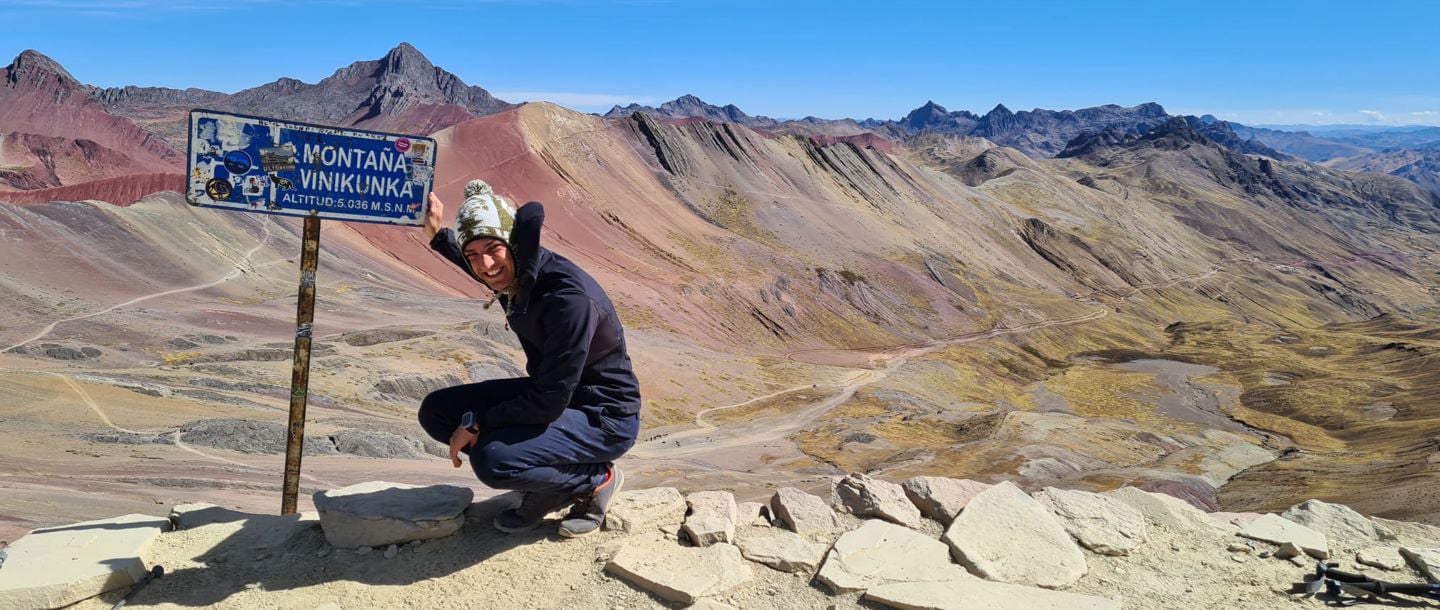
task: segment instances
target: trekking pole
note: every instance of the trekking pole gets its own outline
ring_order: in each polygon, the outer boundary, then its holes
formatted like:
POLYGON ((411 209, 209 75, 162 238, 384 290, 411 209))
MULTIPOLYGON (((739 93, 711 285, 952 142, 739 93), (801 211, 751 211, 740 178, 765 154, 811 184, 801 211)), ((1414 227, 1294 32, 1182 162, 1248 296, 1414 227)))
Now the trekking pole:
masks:
POLYGON ((113 610, 121 610, 135 594, 137 592, 152 581, 159 578, 164 575, 164 568, 160 565, 156 565, 151 569, 149 573, 133 586, 125 596, 110 609, 113 610))

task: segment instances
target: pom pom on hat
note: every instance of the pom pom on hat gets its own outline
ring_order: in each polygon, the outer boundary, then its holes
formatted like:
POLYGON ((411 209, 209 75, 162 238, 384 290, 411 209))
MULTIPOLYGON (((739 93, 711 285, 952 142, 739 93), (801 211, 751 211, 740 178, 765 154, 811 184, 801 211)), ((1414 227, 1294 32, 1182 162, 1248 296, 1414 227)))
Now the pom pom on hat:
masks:
POLYGON ((469 181, 464 190, 465 199, 457 213, 457 240, 462 250, 471 241, 478 238, 496 238, 508 243, 513 229, 516 207, 511 201, 495 193, 490 185, 479 179, 469 181))

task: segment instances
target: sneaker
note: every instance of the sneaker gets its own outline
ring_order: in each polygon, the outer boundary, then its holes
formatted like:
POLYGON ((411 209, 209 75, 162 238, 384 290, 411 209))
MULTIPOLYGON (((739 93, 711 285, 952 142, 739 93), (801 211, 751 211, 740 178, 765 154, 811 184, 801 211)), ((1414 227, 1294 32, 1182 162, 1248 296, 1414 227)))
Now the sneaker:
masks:
POLYGON ((610 503, 623 486, 624 478, 622 471, 616 466, 611 465, 606 480, 591 493, 580 496, 560 525, 559 534, 568 538, 586 536, 599 530, 604 523, 606 511, 610 503))
POLYGON ((517 533, 531 530, 538 526, 549 513, 570 503, 573 499, 571 495, 537 492, 525 492, 521 502, 518 506, 500 511, 493 520, 494 528, 505 533, 517 533))

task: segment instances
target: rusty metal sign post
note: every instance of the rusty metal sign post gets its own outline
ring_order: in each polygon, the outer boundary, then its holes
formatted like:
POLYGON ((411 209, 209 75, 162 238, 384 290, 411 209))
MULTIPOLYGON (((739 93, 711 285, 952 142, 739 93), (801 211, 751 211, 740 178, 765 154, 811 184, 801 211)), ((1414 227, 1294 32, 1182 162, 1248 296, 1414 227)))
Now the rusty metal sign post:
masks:
POLYGON ((323 126, 204 110, 190 111, 186 198, 194 206, 304 218, 301 266, 281 514, 289 514, 297 511, 308 387, 321 219, 422 226, 433 181, 437 149, 434 139, 323 126))
POLYGON ((304 219, 300 285, 297 301, 297 322, 293 363, 284 479, 283 483, 281 515, 295 513, 300 479, 310 363, 316 279, 321 218, 312 216, 304 219))

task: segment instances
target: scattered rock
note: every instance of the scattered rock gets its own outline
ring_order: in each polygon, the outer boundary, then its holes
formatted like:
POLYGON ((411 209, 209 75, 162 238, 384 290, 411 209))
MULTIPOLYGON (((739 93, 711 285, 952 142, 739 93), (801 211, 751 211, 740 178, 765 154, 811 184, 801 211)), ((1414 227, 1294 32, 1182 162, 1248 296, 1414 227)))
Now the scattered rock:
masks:
POLYGON ((1088 571, 1083 554, 1055 515, 1012 483, 1004 482, 975 496, 949 527, 943 537, 957 559, 974 573, 985 578, 1016 584, 1056 588, 1072 584, 1088 571))
POLYGON ((777 520, 793 531, 812 538, 827 537, 840 528, 840 523, 834 511, 820 498, 792 487, 786 487, 778 490, 772 497, 770 503, 771 512, 777 520))
POLYGON ((1396 540, 1396 534, 1388 528, 1374 522, 1346 506, 1311 499, 1292 507, 1280 515, 1285 519, 1310 528, 1323 534, 1330 543, 1358 546, 1368 543, 1396 540))
POLYGON ((1061 517, 1061 522, 1067 532, 1084 547, 1099 554, 1116 556, 1125 555, 1149 539, 1144 516, 1133 507, 1113 497, 1093 493, 1047 488, 1033 496, 1061 517))
POLYGON ((0 608, 60 608, 111 590, 131 585, 145 576, 149 569, 141 558, 149 556, 149 548, 161 533, 170 529, 170 522, 165 518, 133 514, 114 518, 34 530, 6 547, 4 568, 0 570, 0 608))
POLYGON ((1306 553, 1318 559, 1328 558, 1329 550, 1325 535, 1315 530, 1273 514, 1266 514, 1248 525, 1239 532, 1239 536, 1283 545, 1289 543, 1306 553))
POLYGON ((938 582, 907 582, 882 585, 872 588, 865 593, 864 599, 904 610, 1118 610, 1122 607, 1119 601, 1097 597, 989 581, 969 576, 938 582))
POLYGON ((969 480, 940 477, 921 476, 910 479, 901 484, 909 500, 926 516, 948 526, 973 497, 991 487, 989 484, 969 480))
POLYGON ((473 500, 473 492, 468 488, 447 485, 417 486, 376 481, 314 493, 314 500, 326 538, 331 545, 342 548, 383 545, 448 536, 459 530, 464 521, 463 514, 473 500))
POLYGON ((383 343, 401 341, 433 335, 435 331, 412 329, 380 328, 378 329, 370 329, 346 333, 340 336, 340 340, 349 345, 359 347, 371 346, 383 343))
POLYGON ((380 399, 398 404, 415 405, 433 391, 466 383, 465 380, 456 375, 447 373, 442 375, 431 376, 415 374, 400 375, 383 378, 373 384, 373 389, 380 399))
POLYGON ((1373 547, 1358 551, 1356 555, 1357 563, 1364 565, 1392 571, 1402 569, 1405 564, 1405 560, 1396 548, 1390 547, 1373 547))
POLYGON ((684 520, 687 508, 686 500, 677 489, 670 487, 662 487, 633 491, 621 491, 606 512, 606 529, 619 530, 631 533, 637 533, 647 529, 670 525, 679 526, 684 520))
POLYGON ((1106 492, 1103 494, 1123 501, 1138 510, 1150 526, 1172 529, 1178 532, 1191 531, 1217 535, 1226 533, 1208 515, 1183 500, 1164 494, 1149 492, 1128 486, 1106 492))
POLYGON ((879 520, 867 520, 860 528, 842 535, 830 550, 816 577, 836 593, 864 591, 881 585, 900 582, 935 581, 959 578, 964 570, 951 563, 946 545, 910 529, 879 520))
POLYGON ((355 549, 355 553, 358 555, 365 555, 373 551, 373 547, 369 546, 362 546, 355 549))
POLYGON ((782 529, 774 529, 758 534, 748 534, 741 537, 737 544, 743 557, 784 572, 813 574, 824 558, 827 550, 827 545, 811 542, 801 535, 782 529))
POLYGON ((832 504, 843 511, 859 516, 875 516, 913 529, 917 529, 923 526, 923 517, 914 504, 908 499, 904 490, 900 485, 873 478, 861 473, 853 473, 848 476, 837 480, 832 487, 832 504))
POLYGON ((668 601, 689 604, 700 598, 724 593, 752 579, 753 573, 735 545, 722 543, 704 547, 681 547, 665 540, 656 533, 649 536, 628 541, 607 564, 605 571, 668 601))
POLYGON ((1252 547, 1248 544, 1243 542, 1234 542, 1227 546, 1227 551, 1242 553, 1249 553, 1252 551, 1252 547))
POLYGON ((1432 583, 1440 582, 1440 548, 1426 548, 1400 547, 1399 552, 1410 565, 1421 573, 1432 583))
POLYGON ((427 454, 423 444, 417 440, 387 432, 364 430, 341 430, 329 437, 338 453, 378 458, 427 459, 427 454))
POLYGON ((690 542, 697 546, 708 546, 715 543, 733 543, 735 539, 735 531, 737 516, 737 509, 733 494, 726 491, 704 491, 691 494, 687 499, 689 514, 685 519, 683 530, 690 542))
POLYGON ((390 544, 386 549, 384 553, 384 558, 388 560, 393 558, 398 555, 398 547, 394 544, 390 544))
MULTIPOLYGON (((181 441, 186 444, 198 445, 253 454, 283 454, 286 450, 287 426, 279 422, 245 420, 237 419, 210 419, 196 421, 185 424, 179 430, 181 441)), ((333 455, 337 453, 334 444, 326 437, 306 436, 304 442, 303 451, 305 455, 333 455)))

